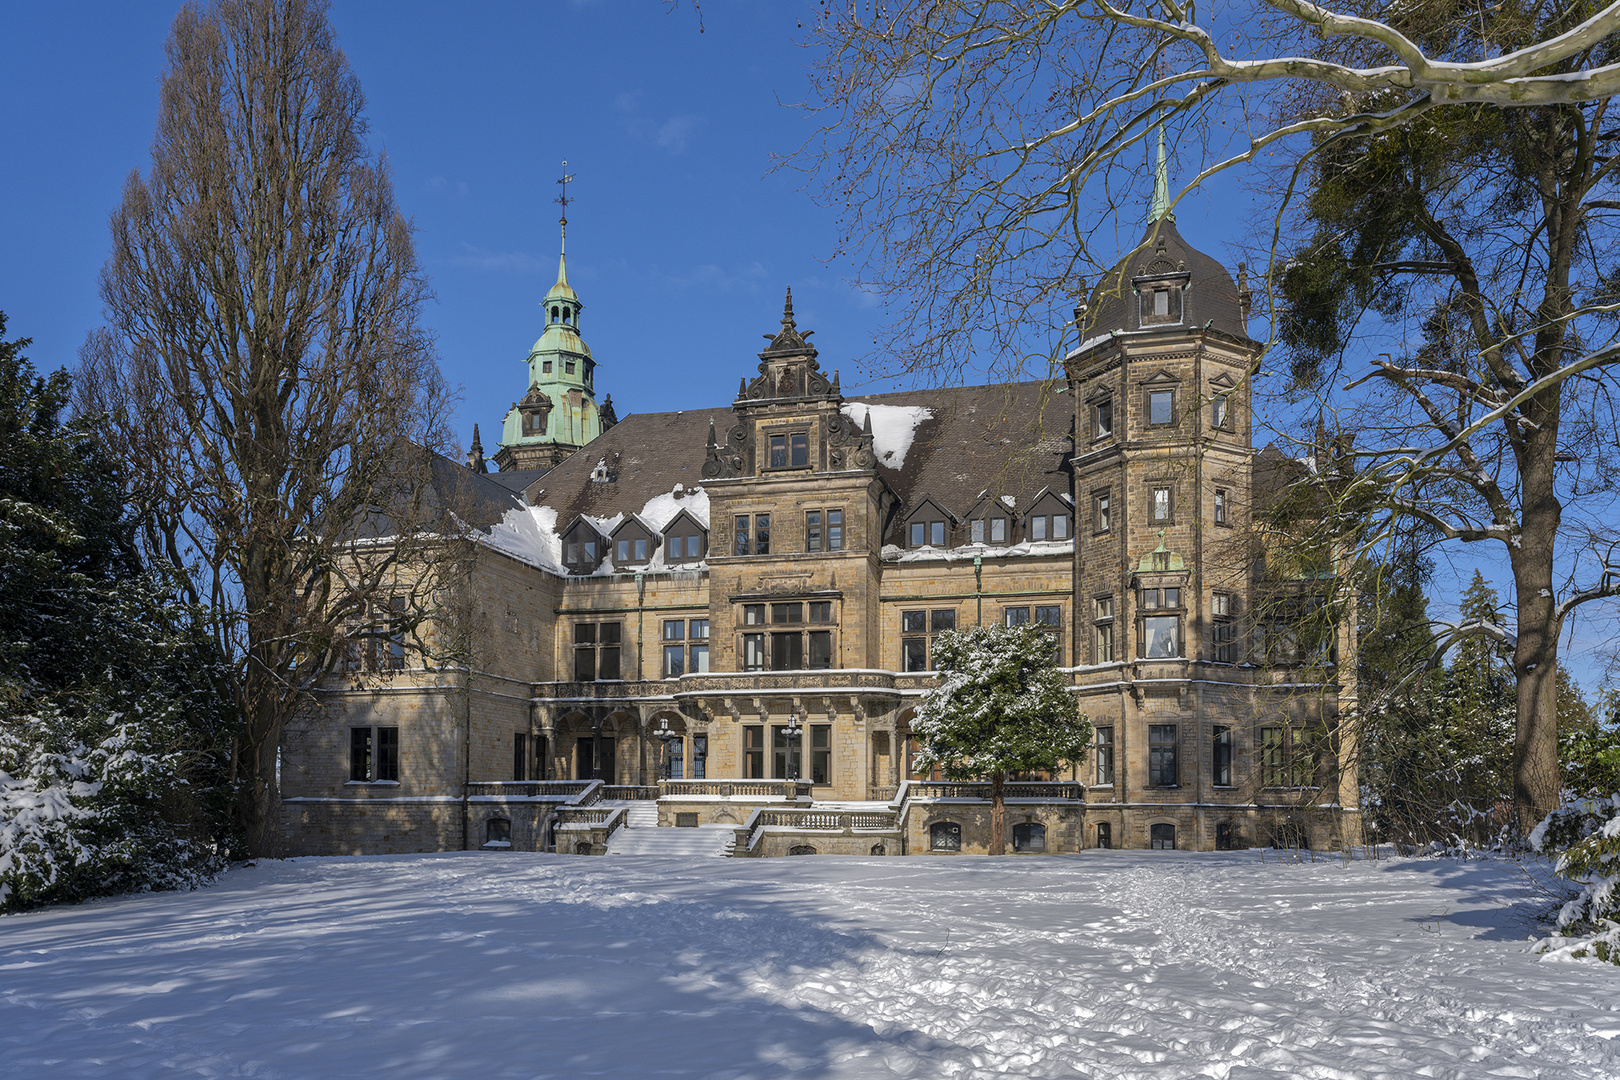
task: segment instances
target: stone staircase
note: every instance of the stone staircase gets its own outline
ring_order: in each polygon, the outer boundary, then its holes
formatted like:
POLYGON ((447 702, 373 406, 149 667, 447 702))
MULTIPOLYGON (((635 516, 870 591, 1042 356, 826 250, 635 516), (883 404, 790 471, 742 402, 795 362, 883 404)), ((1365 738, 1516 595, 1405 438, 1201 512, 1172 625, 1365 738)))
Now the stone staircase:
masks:
POLYGON ((657 804, 650 800, 601 801, 600 806, 626 806, 626 825, 613 833, 608 844, 607 855, 661 855, 683 857, 713 857, 730 855, 735 839, 735 828, 729 825, 706 825, 693 828, 657 827, 657 804))

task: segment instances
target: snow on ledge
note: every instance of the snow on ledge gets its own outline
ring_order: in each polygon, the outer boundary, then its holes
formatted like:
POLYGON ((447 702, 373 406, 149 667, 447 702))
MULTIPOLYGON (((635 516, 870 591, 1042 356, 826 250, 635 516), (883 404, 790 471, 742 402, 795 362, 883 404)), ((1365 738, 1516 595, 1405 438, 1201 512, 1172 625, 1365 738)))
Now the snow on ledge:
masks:
POLYGON ((1073 553, 1074 541, 1069 539, 1061 541, 1026 541, 1013 546, 997 547, 982 545, 967 545, 955 548, 939 548, 928 546, 916 549, 906 549, 893 545, 885 545, 880 551, 880 559, 885 562, 905 563, 916 562, 971 560, 975 556, 986 558, 1007 558, 1025 556, 1045 556, 1073 553))

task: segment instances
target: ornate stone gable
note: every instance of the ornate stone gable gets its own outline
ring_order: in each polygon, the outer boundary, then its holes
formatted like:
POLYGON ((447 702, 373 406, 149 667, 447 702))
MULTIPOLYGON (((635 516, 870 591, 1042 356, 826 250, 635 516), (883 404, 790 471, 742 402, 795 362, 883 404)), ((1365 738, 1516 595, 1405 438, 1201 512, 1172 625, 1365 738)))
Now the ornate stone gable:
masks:
POLYGON ((780 331, 766 336, 771 342, 759 355, 758 374, 753 380, 742 379, 733 409, 739 418, 720 441, 711 423, 702 476, 707 480, 757 476, 760 472, 759 445, 761 427, 792 414, 796 423, 808 424, 815 433, 806 467, 821 471, 867 470, 876 467, 871 431, 856 424, 840 412, 843 400, 837 372, 830 378, 820 369, 815 348, 807 340, 815 331, 800 331, 795 324, 790 288, 786 296, 780 331))

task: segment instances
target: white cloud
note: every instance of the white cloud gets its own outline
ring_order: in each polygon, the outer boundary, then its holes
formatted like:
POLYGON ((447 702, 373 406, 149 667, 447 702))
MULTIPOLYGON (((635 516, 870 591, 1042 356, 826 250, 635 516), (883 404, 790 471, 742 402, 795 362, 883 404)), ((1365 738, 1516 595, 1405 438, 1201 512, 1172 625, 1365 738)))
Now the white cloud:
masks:
POLYGON ((702 117, 691 114, 685 114, 672 117, 659 125, 653 138, 654 144, 673 154, 683 153, 687 150, 690 140, 697 128, 707 123, 702 117))
POLYGON ((546 268, 542 261, 525 252, 493 252, 462 242, 460 253, 450 257, 447 261, 451 266, 498 273, 515 274, 531 274, 540 272, 546 268))
POLYGON ((757 291, 761 284, 769 278, 769 272, 760 262, 754 261, 738 267, 727 269, 715 264, 701 264, 690 268, 683 272, 671 274, 654 269, 654 275, 670 285, 685 288, 699 288, 711 292, 727 292, 735 290, 757 291))
POLYGON ((469 191, 469 184, 464 181, 451 181, 441 175, 436 175, 425 180, 425 187, 430 191, 436 194, 444 194, 465 197, 469 191))

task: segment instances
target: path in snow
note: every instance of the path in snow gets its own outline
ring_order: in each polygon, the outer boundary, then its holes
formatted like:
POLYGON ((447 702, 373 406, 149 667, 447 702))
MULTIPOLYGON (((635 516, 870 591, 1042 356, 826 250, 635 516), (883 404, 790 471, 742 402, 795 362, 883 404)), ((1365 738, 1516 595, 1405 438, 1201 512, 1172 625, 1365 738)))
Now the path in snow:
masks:
POLYGON ((1280 864, 1257 853, 1099 852, 1045 857, 737 860, 470 854, 298 860, 233 871, 208 891, 120 899, 0 919, 0 1075, 24 1077, 491 1077, 934 1078, 1042 1077, 1185 1078, 1545 1077, 1571 1080, 1620 1077, 1620 967, 1542 961, 1525 950, 1535 899, 1512 864, 1414 860, 1280 864))

